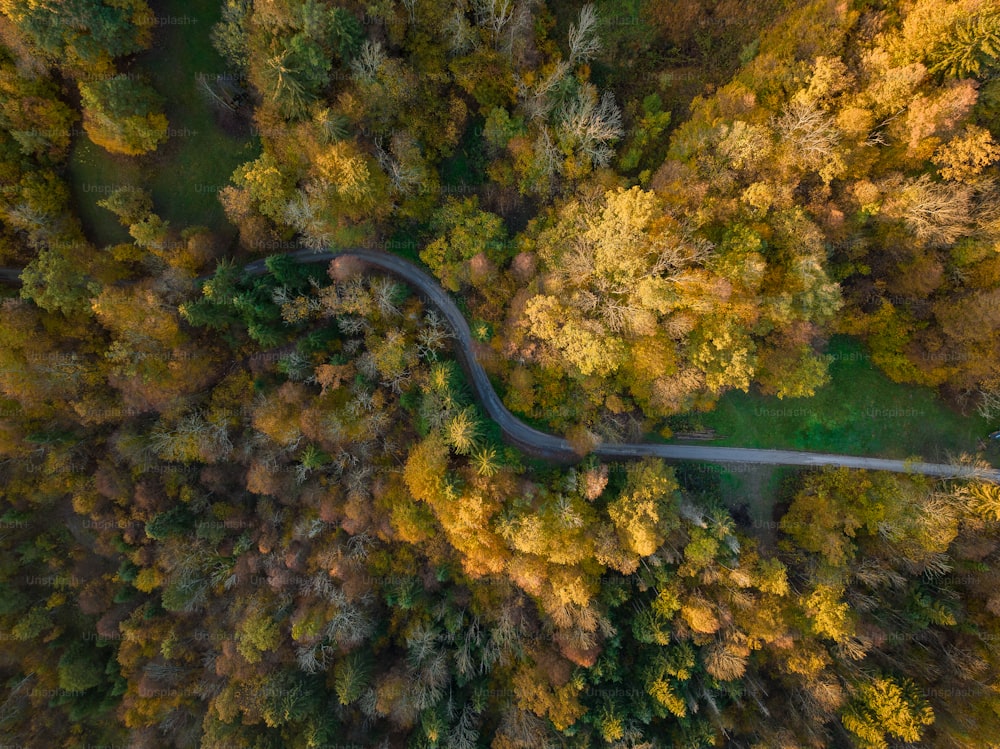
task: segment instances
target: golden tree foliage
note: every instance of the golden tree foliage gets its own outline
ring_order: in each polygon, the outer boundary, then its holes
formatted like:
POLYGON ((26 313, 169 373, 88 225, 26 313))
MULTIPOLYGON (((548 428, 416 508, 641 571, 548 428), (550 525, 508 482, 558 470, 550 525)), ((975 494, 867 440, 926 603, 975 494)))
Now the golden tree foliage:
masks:
POLYGON ((918 742, 923 736, 923 726, 931 725, 935 719, 933 710, 913 683, 908 680, 898 681, 890 677, 878 676, 856 685, 854 698, 841 716, 845 727, 852 732, 866 749, 886 749, 889 745, 888 738, 909 742, 918 742))
POLYGON ((993 139, 989 130, 973 125, 967 125, 963 132, 938 148, 932 160, 939 168, 939 172, 943 178, 963 182, 975 182, 984 169, 1000 159, 1000 148, 993 139))
POLYGON ((443 481, 448 462, 448 449, 444 442, 434 433, 411 449, 404 468, 404 479, 409 490, 414 498, 434 505, 440 497, 444 487, 443 481))
POLYGON ((540 665, 531 669, 522 668, 514 675, 513 682, 514 691, 518 704, 522 709, 531 711, 540 717, 546 717, 551 720, 558 730, 564 730, 573 724, 586 712, 579 700, 580 687, 571 680, 553 687, 551 678, 543 673, 540 665))
POLYGON ((810 620, 811 626, 818 635, 829 638, 837 642, 842 642, 854 634, 854 623, 852 619, 850 607, 841 600, 843 589, 838 587, 827 585, 817 585, 814 590, 803 600, 803 608, 810 620))
POLYGON ((660 460, 648 459, 638 463, 630 464, 627 469, 626 487, 620 496, 608 506, 608 513, 624 546, 639 557, 652 555, 663 542, 666 534, 677 522, 675 493, 678 488, 671 470, 660 460))

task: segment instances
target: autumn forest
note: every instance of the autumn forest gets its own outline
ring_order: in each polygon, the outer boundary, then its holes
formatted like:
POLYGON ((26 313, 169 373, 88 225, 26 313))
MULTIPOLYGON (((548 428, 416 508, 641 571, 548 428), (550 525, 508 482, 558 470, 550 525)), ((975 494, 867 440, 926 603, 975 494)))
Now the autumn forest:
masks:
POLYGON ((0 0, 0 748, 238 749, 480 748, 755 749, 1000 749, 1000 348, 1000 2, 993 0, 0 0), (628 444, 696 445, 820 452, 954 467, 954 473, 646 457, 610 461, 598 447, 628 444), (528 432, 572 446, 568 457, 512 436, 498 409, 528 432))

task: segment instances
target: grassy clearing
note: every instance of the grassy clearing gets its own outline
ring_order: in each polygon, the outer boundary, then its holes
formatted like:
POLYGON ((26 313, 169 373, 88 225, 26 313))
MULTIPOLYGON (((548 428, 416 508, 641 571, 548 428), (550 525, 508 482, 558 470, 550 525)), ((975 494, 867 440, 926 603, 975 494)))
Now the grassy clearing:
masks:
POLYGON ((78 214, 90 238, 99 245, 103 246, 132 241, 127 231, 111 212, 98 206, 97 202, 117 187, 125 186, 138 187, 143 185, 142 168, 138 159, 110 154, 100 147, 93 144, 86 135, 79 135, 75 140, 69 161, 70 184, 78 214))
POLYGON ((226 74, 225 63, 210 44, 210 30, 219 17, 220 5, 217 0, 163 0, 153 4, 157 18, 168 20, 154 28, 154 47, 136 58, 129 71, 148 75, 153 85, 165 98, 171 138, 152 154, 137 159, 112 155, 93 145, 86 136, 78 138, 71 157, 70 168, 79 213, 93 239, 101 244, 128 240, 128 235, 111 214, 95 204, 103 195, 92 186, 129 184, 145 186, 153 195, 155 211, 177 228, 204 224, 226 238, 235 237, 236 230, 226 219, 217 195, 238 165, 259 155, 258 140, 228 133, 217 122, 216 112, 199 85, 199 79, 226 74))
MULTIPOLYGON (((688 414, 673 421, 675 431, 697 428, 713 429, 719 437, 710 444, 755 447, 797 449, 904 459, 913 455, 941 462, 961 452, 976 453, 978 442, 997 426, 975 415, 963 416, 947 406, 933 389, 893 383, 874 366, 859 341, 838 335, 832 339, 829 347, 831 382, 810 398, 780 400, 755 393, 730 392, 723 397, 714 411, 702 414, 688 414)), ((996 460, 998 451, 991 447, 986 457, 996 460)))
POLYGON ((152 158, 149 184, 157 209, 163 217, 179 225, 205 225, 218 231, 236 232, 226 221, 217 192, 228 184, 230 176, 238 165, 259 155, 259 145, 256 140, 230 135, 217 124, 215 109, 199 86, 200 78, 225 75, 227 67, 210 42, 210 30, 219 18, 221 7, 218 0, 163 0, 156 8, 161 17, 195 20, 190 24, 168 24, 156 28, 156 45, 137 62, 150 76, 154 87, 167 98, 166 112, 174 135, 152 158))

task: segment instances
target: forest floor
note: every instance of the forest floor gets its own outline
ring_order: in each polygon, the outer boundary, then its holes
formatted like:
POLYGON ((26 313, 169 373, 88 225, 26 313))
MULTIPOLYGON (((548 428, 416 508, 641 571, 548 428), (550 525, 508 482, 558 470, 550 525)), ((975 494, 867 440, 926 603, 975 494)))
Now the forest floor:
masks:
POLYGON ((765 545, 775 544, 778 536, 776 518, 780 519, 781 514, 776 512, 776 507, 786 500, 782 491, 783 483, 790 476, 798 475, 803 469, 798 467, 771 465, 757 463, 727 464, 687 461, 677 461, 674 466, 678 480, 687 493, 697 497, 703 497, 710 502, 718 500, 744 528, 765 545))
POLYGON ((85 134, 77 136, 70 159, 70 174, 79 213, 89 237, 99 245, 131 241, 115 215, 95 204, 118 185, 143 186, 153 194, 154 211, 177 229, 199 225, 209 227, 226 242, 234 237, 237 231, 227 220, 217 196, 237 166, 258 156, 259 143, 246 123, 241 132, 221 121, 220 108, 211 103, 199 81, 227 75, 226 63, 213 48, 210 37, 212 26, 218 21, 221 7, 217 0, 156 0, 150 3, 160 23, 153 29, 153 48, 137 56, 127 67, 129 73, 144 74, 166 101, 165 108, 171 137, 153 153, 139 158, 110 154, 92 143, 85 134))
POLYGON ((718 469, 718 479, 717 494, 722 504, 740 524, 742 529, 759 540, 763 547, 773 547, 778 541, 778 521, 780 514, 774 511, 781 500, 781 484, 783 479, 791 473, 798 473, 802 470, 790 467, 756 464, 739 464, 731 467, 715 464, 702 464, 718 469))

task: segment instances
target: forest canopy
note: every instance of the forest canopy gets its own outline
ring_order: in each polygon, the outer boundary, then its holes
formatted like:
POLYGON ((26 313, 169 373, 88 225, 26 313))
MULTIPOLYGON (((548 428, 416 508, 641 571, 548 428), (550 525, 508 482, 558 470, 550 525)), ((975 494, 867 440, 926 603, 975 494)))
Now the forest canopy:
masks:
POLYGON ((249 747, 634 748, 1000 748, 1000 484, 990 480, 1000 455, 1000 5, 994 0, 636 0, 374 0, 0 0, 0 735, 12 746, 249 747), (601 460, 595 447, 661 443, 799 449, 906 461, 898 472, 660 459, 601 460), (501 405, 526 426, 566 440, 572 460, 510 440, 492 417, 501 405), (408 263, 433 278, 436 298, 350 254, 359 248, 408 263), (483 402, 468 360, 479 362, 498 403, 483 402), (955 466, 940 476, 919 469, 922 462, 955 466))

